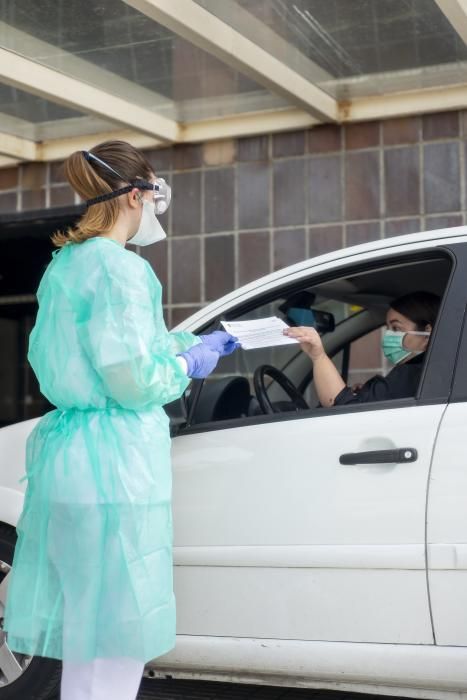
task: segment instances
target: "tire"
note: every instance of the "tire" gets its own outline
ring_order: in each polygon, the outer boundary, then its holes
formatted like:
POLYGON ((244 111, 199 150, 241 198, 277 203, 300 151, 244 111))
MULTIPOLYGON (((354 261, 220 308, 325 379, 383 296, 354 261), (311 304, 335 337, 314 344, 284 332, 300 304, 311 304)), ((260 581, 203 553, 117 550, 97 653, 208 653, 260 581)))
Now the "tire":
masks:
MULTIPOLYGON (((0 662, 0 700, 48 700, 56 696, 60 682, 61 670, 61 663, 55 660, 38 657, 26 657, 20 654, 14 654, 24 670, 14 681, 8 682, 2 671, 0 662)), ((16 541, 16 535, 14 529, 0 522, 0 560, 11 565, 16 541)), ((0 583, 6 575, 0 572, 0 583)), ((3 608, 0 602, 0 615, 3 608)), ((0 628, 3 620, 0 618, 0 628)))

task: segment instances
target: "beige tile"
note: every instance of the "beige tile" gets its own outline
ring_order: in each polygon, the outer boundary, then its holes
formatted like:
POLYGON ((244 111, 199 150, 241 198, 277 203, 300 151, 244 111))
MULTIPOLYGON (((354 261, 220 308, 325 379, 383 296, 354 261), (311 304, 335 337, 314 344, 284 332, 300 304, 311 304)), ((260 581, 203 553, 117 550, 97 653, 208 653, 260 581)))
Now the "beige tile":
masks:
POLYGON ((236 149, 234 139, 226 139, 228 140, 223 140, 208 142, 203 145, 203 158, 204 164, 210 166, 230 164, 234 162, 236 155, 236 149))

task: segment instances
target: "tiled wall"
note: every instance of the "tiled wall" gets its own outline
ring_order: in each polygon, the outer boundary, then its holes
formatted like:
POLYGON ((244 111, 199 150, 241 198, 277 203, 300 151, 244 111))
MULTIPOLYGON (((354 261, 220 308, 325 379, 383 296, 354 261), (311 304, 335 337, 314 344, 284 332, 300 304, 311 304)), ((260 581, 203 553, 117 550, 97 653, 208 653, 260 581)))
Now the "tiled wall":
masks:
MULTIPOLYGON (((173 204, 164 220, 170 240, 143 251, 154 266, 165 288, 165 300, 168 322, 173 325, 207 302, 261 275, 316 254, 373 239, 427 229, 459 225, 464 222, 466 205, 465 144, 467 137, 467 113, 449 112, 341 127, 326 125, 309 130, 148 151, 148 155, 158 174, 169 179, 173 187, 173 204)), ((76 201, 63 179, 60 165, 27 164, 17 168, 0 170, 0 212, 68 205, 76 201)))

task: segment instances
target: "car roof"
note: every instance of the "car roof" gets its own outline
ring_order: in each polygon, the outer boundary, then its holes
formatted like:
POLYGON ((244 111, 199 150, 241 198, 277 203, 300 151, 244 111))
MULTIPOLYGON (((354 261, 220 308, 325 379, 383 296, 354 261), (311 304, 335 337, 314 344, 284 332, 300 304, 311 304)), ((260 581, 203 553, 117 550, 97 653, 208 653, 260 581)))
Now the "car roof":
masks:
POLYGON ((288 278, 292 281, 294 276, 301 277, 300 273, 324 264, 386 249, 400 248, 402 253, 404 247, 415 244, 431 243, 436 244, 454 240, 457 242, 463 239, 467 240, 467 226, 461 226, 421 232, 382 239, 377 239, 366 243, 339 249, 317 256, 312 257, 281 269, 255 280, 210 303, 178 325, 176 329, 186 329, 207 321, 222 310, 224 306, 241 299, 246 300, 261 287, 271 287, 275 284, 288 278))

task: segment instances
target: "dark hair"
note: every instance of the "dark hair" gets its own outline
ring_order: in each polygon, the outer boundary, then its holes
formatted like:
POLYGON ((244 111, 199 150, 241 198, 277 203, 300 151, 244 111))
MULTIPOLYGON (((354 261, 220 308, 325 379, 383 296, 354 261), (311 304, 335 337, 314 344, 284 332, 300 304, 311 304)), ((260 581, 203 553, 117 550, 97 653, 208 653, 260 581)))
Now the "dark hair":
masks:
POLYGON ((440 297, 433 293, 422 291, 417 291, 400 297, 390 303, 390 307, 408 318, 414 323, 419 331, 424 330, 425 326, 429 324, 433 327, 437 317, 440 304, 440 297))
MULTIPOLYGON (((121 175, 125 182, 94 160, 90 164, 82 151, 77 151, 71 154, 64 164, 65 175, 71 186, 83 200, 88 200, 101 195, 106 194, 138 179, 149 180, 154 174, 151 165, 143 155, 130 144, 123 141, 107 141, 93 147, 90 152, 106 163, 121 175)), ((65 232, 57 232, 52 237, 52 241, 58 248, 70 242, 80 243, 90 238, 95 237, 110 230, 116 222, 120 208, 118 199, 113 199, 94 204, 87 209, 75 227, 70 228, 65 232)))

